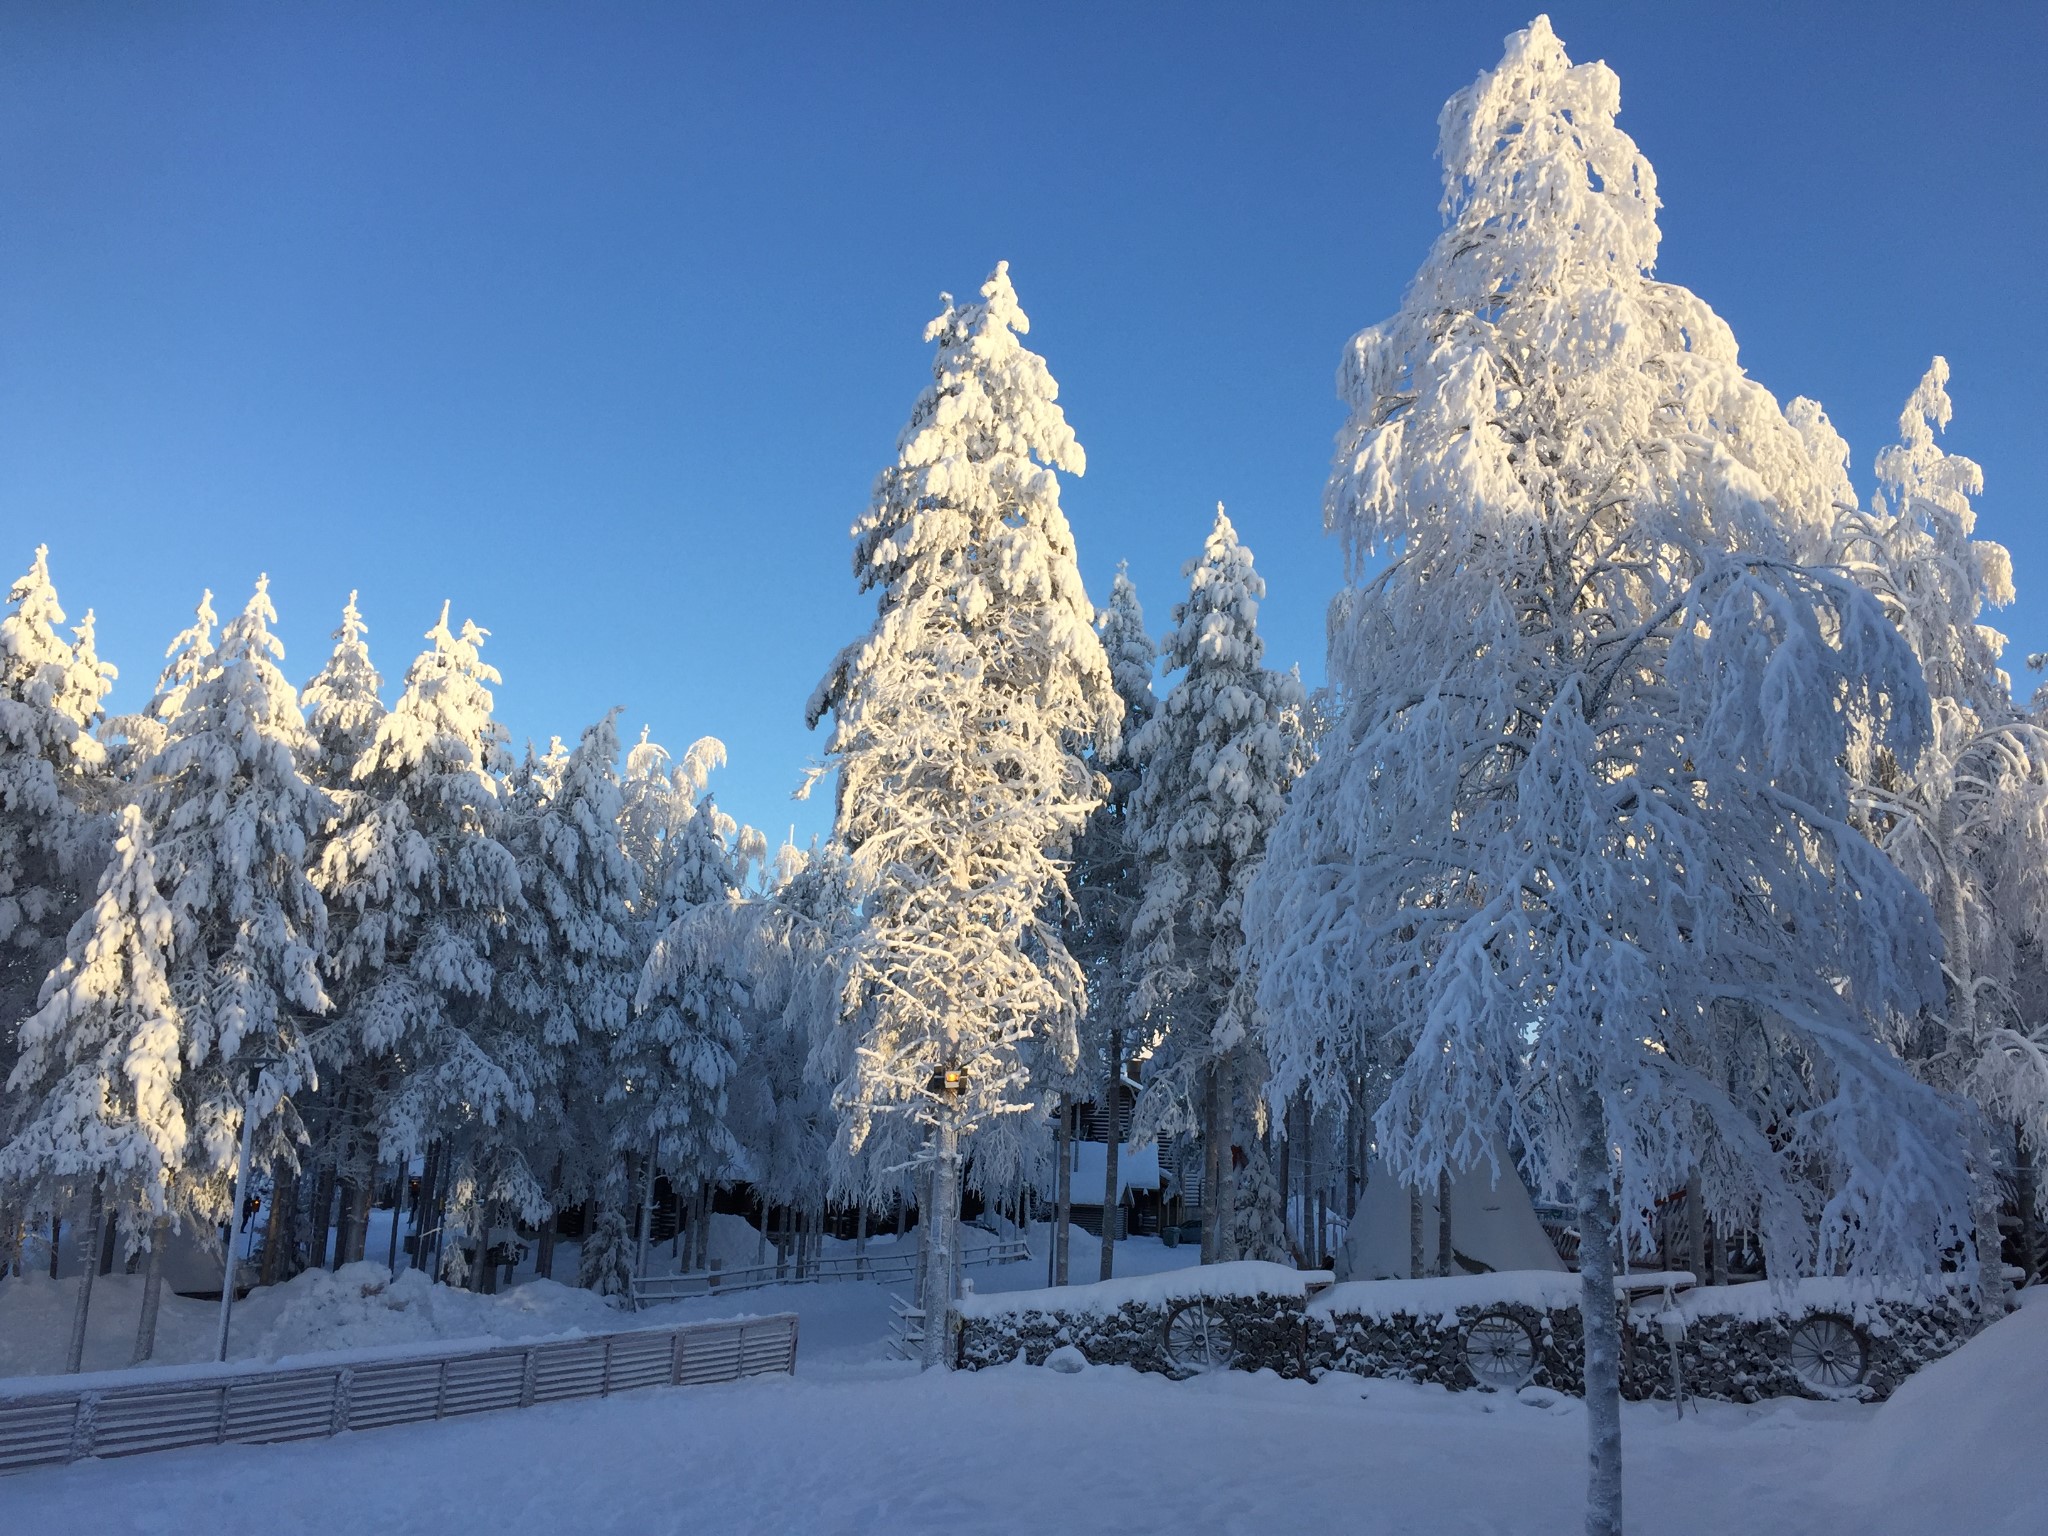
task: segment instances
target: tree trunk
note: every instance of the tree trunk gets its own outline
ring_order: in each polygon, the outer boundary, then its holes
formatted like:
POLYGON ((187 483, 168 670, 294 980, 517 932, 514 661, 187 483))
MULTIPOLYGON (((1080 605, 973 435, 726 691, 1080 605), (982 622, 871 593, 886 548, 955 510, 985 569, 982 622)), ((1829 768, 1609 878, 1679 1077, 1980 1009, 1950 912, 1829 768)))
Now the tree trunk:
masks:
POLYGON ((925 1228, 923 1301, 924 1319, 923 1362, 926 1368, 950 1369, 954 1364, 951 1346, 954 1254, 958 1241, 960 1198, 958 1139, 958 1106, 950 1097, 941 1104, 936 1131, 936 1156, 931 1169, 931 1200, 920 1224, 925 1228))
POLYGON ((330 1166, 322 1166, 315 1179, 309 1221, 308 1251, 307 1258, 308 1268, 317 1269, 327 1267, 328 1241, 336 1181, 335 1170, 330 1166))
POLYGON ((1063 1093, 1059 1099, 1059 1121, 1056 1139, 1059 1162, 1056 1177, 1056 1199, 1053 1241, 1054 1286, 1066 1286, 1069 1282, 1069 1259, 1071 1224, 1071 1196, 1073 1109, 1067 1096, 1063 1093))
POLYGON ((1419 1186, 1410 1186, 1408 1191, 1409 1199, 1409 1278, 1421 1278, 1427 1273, 1424 1255, 1424 1215, 1422 1194, 1419 1186))
POLYGON ((1218 1228, 1215 1250, 1216 1262, 1229 1262, 1239 1258, 1235 1234, 1235 1159, 1233 1154, 1236 1076, 1234 1058, 1226 1056, 1218 1061, 1216 1070, 1217 1156, 1218 1173, 1215 1202, 1218 1215, 1218 1228))
MULTIPOLYGON (((267 1286, 289 1279, 286 1250, 291 1245, 292 1217, 296 1202, 296 1179, 281 1166, 274 1170, 269 1208, 266 1214, 263 1258, 259 1273, 259 1283, 267 1286)), ((156 1247, 153 1243, 150 1262, 153 1268, 156 1262, 156 1247)))
POLYGON ((1705 1240, 1705 1219, 1701 1178, 1698 1170, 1694 1169, 1688 1179, 1686 1190, 1687 1234, 1689 1247, 1688 1266, 1697 1283, 1703 1283, 1706 1277, 1705 1240))
POLYGON ((59 1272, 60 1245, 62 1224, 60 1216, 53 1212, 50 1221, 50 1248, 48 1270, 50 1279, 54 1280, 58 1278, 59 1272))
POLYGON ((88 1220, 78 1231, 80 1242, 80 1279, 67 1358, 67 1373, 81 1372, 92 1288, 99 1269, 97 1253, 87 1251, 88 1239, 102 1239, 101 1226, 103 1207, 103 1190, 96 1181, 92 1198, 88 1220))
POLYGON ((1449 1277, 1454 1273, 1455 1265, 1451 1209, 1451 1175, 1446 1167, 1439 1174, 1437 1195, 1438 1205, 1438 1249, 1436 1273, 1441 1277, 1449 1277))
POLYGON ((1580 1144, 1575 1180, 1580 1238, 1581 1311, 1584 1330, 1584 1387, 1589 1443, 1586 1527, 1587 1536, 1622 1536, 1622 1481, 1620 1399, 1620 1324, 1615 1289, 1616 1212, 1603 1107, 1595 1093, 1579 1094, 1580 1144))
POLYGON ((1204 1265, 1218 1262, 1221 1249, 1221 1164, 1228 1159, 1221 1130, 1220 1091, 1220 1064, 1212 1064, 1206 1074, 1204 1095, 1203 1156, 1204 1180, 1201 1207, 1202 1229, 1200 1259, 1204 1265))
POLYGON ((1300 1240, 1294 1192, 1295 1147, 1297 1143, 1295 1105, 1289 1104, 1282 1112, 1280 1123, 1285 1132, 1279 1139, 1277 1180, 1281 1195, 1283 1226, 1289 1247, 1299 1267, 1307 1265, 1306 1243, 1300 1240))
POLYGON ((1121 1112, 1121 1067, 1122 1033, 1113 1029, 1108 1032, 1108 1063, 1107 1082, 1108 1127, 1103 1225, 1098 1279, 1106 1282, 1114 1277, 1114 1249, 1121 1215, 1120 1188, 1120 1154, 1122 1139, 1121 1112))
POLYGON ((2021 1253, 2020 1261, 2030 1285, 2040 1271, 2040 1256, 2035 1205, 2037 1196, 2035 1171, 2032 1152, 2021 1126, 2014 1125, 2014 1160, 2017 1204, 2019 1208, 2021 1253))
POLYGON ((636 1255, 634 1272, 636 1276, 644 1276, 655 1191, 656 1170, 659 1154, 659 1136, 654 1140, 646 1159, 646 1171, 643 1183, 643 1196, 639 1213, 636 1255))
POLYGON ((558 1234, 558 1216, 551 1212, 541 1225, 536 1244, 536 1277, 540 1279, 551 1279, 558 1234))
POLYGON ((168 1237, 169 1226, 167 1221, 160 1218, 152 1225, 138 1329, 131 1364, 138 1366, 147 1363, 153 1356, 161 1296, 161 1259, 168 1237))
POLYGON ((2010 1289, 2004 1273, 2003 1242, 1998 1222, 1999 1200, 1996 1169, 1990 1139, 1979 1130, 1971 1135, 1973 1175, 1972 1210, 1979 1267, 1979 1293, 1984 1316, 1992 1321, 2005 1315, 2010 1306, 2010 1289))

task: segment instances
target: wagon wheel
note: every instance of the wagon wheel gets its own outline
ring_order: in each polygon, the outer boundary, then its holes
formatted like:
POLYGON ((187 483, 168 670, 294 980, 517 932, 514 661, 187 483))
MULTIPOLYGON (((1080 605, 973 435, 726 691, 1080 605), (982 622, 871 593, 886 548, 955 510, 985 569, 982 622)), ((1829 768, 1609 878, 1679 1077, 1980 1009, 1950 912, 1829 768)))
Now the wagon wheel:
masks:
POLYGON ((1849 1319, 1833 1314, 1818 1314, 1805 1318, 1789 1331, 1784 1359, 1794 1375, 1808 1388, 1825 1393, 1844 1391, 1863 1383, 1868 1369, 1868 1348, 1849 1319))
POLYGON ((1184 1373, 1193 1374, 1228 1368, 1236 1357, 1233 1334, 1227 1318, 1218 1311, 1208 1308, 1201 1298, 1181 1302, 1168 1314, 1163 1331, 1164 1352, 1170 1365, 1184 1373))
POLYGON ((1495 1309, 1479 1315, 1466 1329, 1464 1343, 1466 1364, 1476 1384, 1484 1389, 1512 1392, 1527 1384, 1534 1376, 1540 1354, 1538 1339, 1527 1323, 1506 1309, 1495 1309))

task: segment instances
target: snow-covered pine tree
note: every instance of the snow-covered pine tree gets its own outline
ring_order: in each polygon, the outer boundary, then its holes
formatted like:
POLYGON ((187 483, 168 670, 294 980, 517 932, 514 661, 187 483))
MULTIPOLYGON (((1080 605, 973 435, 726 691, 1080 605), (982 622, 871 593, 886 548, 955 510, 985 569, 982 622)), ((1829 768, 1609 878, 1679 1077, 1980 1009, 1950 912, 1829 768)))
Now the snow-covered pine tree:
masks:
POLYGON ((191 625, 174 636, 166 650, 166 662, 151 698, 141 711, 108 718, 101 725, 101 735, 108 744, 108 768, 113 777, 126 783, 138 779, 166 739, 169 724, 182 705, 184 694, 211 665, 217 621, 210 589, 203 591, 191 625))
POLYGON ((613 1080, 610 1055, 628 1019, 637 959, 631 909, 636 893, 636 872, 620 841, 619 744, 615 709, 585 731, 574 753, 563 753, 558 739, 543 764, 529 764, 514 795, 507 842, 518 858, 525 904, 511 922, 515 942, 498 970, 497 994, 539 1049, 535 1113, 523 1128, 528 1165, 545 1178, 549 1215, 596 1195, 610 1165, 607 1100, 613 1080))
POLYGON ((307 1025, 329 1006, 318 972, 327 913, 308 875, 311 845, 331 816, 331 803, 300 771, 312 750, 296 691, 279 668, 284 650, 268 627, 277 617, 263 577, 243 611, 227 624, 205 667, 181 690, 162 745, 143 770, 142 802, 174 928, 172 983, 184 1029, 182 1090, 194 1151, 178 1187, 182 1205, 206 1223, 228 1218, 242 1122, 250 1106, 260 1117, 257 1160, 291 1167, 303 1133, 293 1096, 315 1081, 307 1025))
POLYGON ((1106 780, 1104 795, 1075 846, 1070 880, 1073 901, 1066 942, 1087 978, 1088 1006, 1083 1025, 1080 1070, 1096 1079, 1084 1091, 1098 1097, 1111 1118, 1107 1147, 1099 1279, 1112 1279, 1118 1224, 1121 1138, 1116 1121, 1127 1061, 1125 1045, 1131 992, 1124 956, 1132 921, 1143 895, 1143 869, 1131 823, 1131 802, 1140 781, 1141 763, 1129 744, 1156 711, 1153 681, 1157 651, 1144 626, 1143 611, 1125 565, 1120 564, 1097 626, 1114 687, 1124 707, 1123 744, 1117 756, 1095 751, 1091 764, 1106 780))
POLYGON ((493 720, 490 686, 500 677, 479 655, 485 633, 471 621, 452 631, 445 606, 395 703, 352 772, 355 798, 322 849, 316 872, 334 928, 326 967, 339 996, 335 1017, 318 1042, 321 1063, 356 1075, 375 1090, 365 1116, 383 1162, 410 1159, 438 1138, 443 1144, 447 1206, 474 1236, 507 1211, 537 1219, 546 1207, 544 1189, 509 1136, 509 1124, 532 1113, 539 1049, 509 1012, 491 1007, 495 958, 521 901, 518 861, 499 839, 504 817, 501 777, 509 766, 503 728, 493 720))
MULTIPOLYGON (((96 658, 90 612, 67 643, 58 628, 65 618, 49 575, 46 547, 38 547, 29 570, 9 587, 9 610, 0 621, 0 1020, 18 1020, 34 1007, 40 984, 59 956, 65 935, 105 850, 98 811, 105 753, 93 733, 115 670, 96 658)), ((10 1064, 9 1030, 0 1030, 0 1069, 10 1064)))
MULTIPOLYGON (((177 1209, 176 1188, 189 1157, 190 1126, 181 1089, 187 1031, 170 979, 174 916, 162 893, 146 820, 131 804, 120 811, 113 857, 100 878, 98 898, 71 930, 67 954, 43 985, 40 1007, 19 1028, 21 1053, 8 1082, 24 1111, 0 1151, 0 1196, 26 1210, 55 1209, 90 1190, 97 1209, 112 1212, 131 1251, 177 1209)), ((78 1324, 82 1329, 95 1263, 83 1264, 78 1324)), ((71 1367, 76 1370, 82 1331, 75 1331, 71 1367)), ((153 1296, 145 1301, 145 1326, 153 1326, 153 1296)))
POLYGON ((613 1144, 617 1152, 651 1156, 677 1190, 695 1190, 715 1181, 730 1165, 738 1149, 726 1124, 727 1092, 746 1044, 742 1013, 747 997, 742 877, 731 841, 736 829, 707 793, 686 822, 667 840, 665 885, 653 914, 655 939, 639 978, 632 1008, 615 1041, 612 1078, 613 1144))
POLYGON ((1615 122, 1619 82, 1603 64, 1574 65, 1541 17, 1441 115, 1445 230, 1396 317, 1355 337, 1339 378, 1350 409, 1325 503, 1355 582, 1332 607, 1330 675, 1344 690, 1342 719, 1291 800, 1246 908, 1278 1098, 1302 1084, 1327 1103, 1343 1091, 1323 1063, 1362 1059, 1357 1033, 1391 1016, 1401 1063, 1373 1122, 1384 1163, 1412 1185, 1484 1160, 1503 1127, 1530 1152, 1542 1183, 1569 1180, 1578 1198, 1590 1450, 1588 1532, 1620 1532, 1619 1334, 1612 1287, 1618 1241, 1697 1170, 1708 1208, 1761 1236, 1772 1272, 1925 1273, 1969 1225, 1956 1117, 1877 1037, 1878 1020, 1940 999, 1939 936, 1926 902, 1857 831, 1844 768, 1881 744, 1910 759, 1927 735, 1918 666, 1873 601, 1843 576, 1800 563, 1825 556, 1834 484, 1768 393, 1741 373, 1729 329, 1695 295, 1650 277, 1658 242, 1653 171, 1615 122), (1393 563, 1368 581, 1364 562, 1383 551, 1393 563))
POLYGON ((383 681, 372 660, 365 638, 368 628, 359 611, 356 592, 351 591, 338 628, 332 633, 335 644, 322 669, 304 686, 300 702, 317 751, 308 776, 336 802, 338 813, 359 790, 352 779, 355 767, 375 740, 386 711, 381 699, 383 681))
POLYGON ((858 1151, 880 1118, 905 1119, 926 1130, 933 1195, 925 1217, 926 1364, 951 1363, 951 1303, 963 1143, 994 1118, 1029 1112, 1027 1041, 1071 1061, 1085 984, 1045 911, 1064 880, 1060 859, 1098 800, 1081 747, 1117 736, 1121 715, 1059 503, 1057 469, 1079 474, 1085 464, 1043 360, 1017 339, 1029 327, 1003 263, 982 288, 982 302, 947 306, 925 333, 937 346, 933 374, 855 532, 859 585, 880 594, 875 627, 836 659, 808 705, 810 723, 835 715, 829 753, 838 773, 837 834, 852 862, 866 925, 849 958, 845 1016, 864 1044, 841 1090, 848 1151, 858 1151))
POLYGON ((1146 1133, 1198 1129, 1204 1142, 1203 1261, 1235 1258, 1232 1144, 1249 1145, 1242 1123, 1256 1113, 1264 1066, 1246 1032, 1255 1006, 1244 976, 1242 900, 1283 802, 1296 763, 1302 695, 1298 678, 1265 667, 1256 614, 1266 588, 1220 505, 1201 555, 1186 565, 1190 594, 1176 605, 1160 657, 1167 672, 1181 675, 1131 746, 1145 767, 1131 800, 1132 831, 1145 867, 1143 899, 1132 920, 1128 962, 1135 985, 1129 1014, 1147 1022, 1148 1077, 1138 1117, 1146 1133))
MULTIPOLYGON (((2012 601, 2011 558, 2000 544, 1977 539, 1971 497, 1982 492, 1982 472, 1972 460, 1943 452, 1934 437, 1952 418, 1946 361, 1937 357, 1903 409, 1900 441, 1877 458, 1880 491, 1868 513, 1855 508, 1848 492, 1836 537, 1838 558, 1879 600, 1920 660, 1932 700, 1933 738, 1915 761, 1880 752, 1859 795, 1873 837, 1930 901, 1942 929, 1947 984, 1945 1006, 1901 1023, 1901 1051, 1923 1079, 1963 1096, 1983 1116, 1974 1136, 1975 1209, 1985 1301, 1995 1314, 2005 1299, 1997 1220, 2000 1196, 1996 1153, 2016 1131, 2025 1145, 2048 1145, 2048 1021, 2024 1009, 2021 976, 2027 955, 2048 946, 2048 733, 2014 706, 1999 660, 2005 637, 1981 621, 1986 607, 2012 601)), ((1826 459, 1839 463, 1846 452, 1814 411, 1813 435, 1826 459)))

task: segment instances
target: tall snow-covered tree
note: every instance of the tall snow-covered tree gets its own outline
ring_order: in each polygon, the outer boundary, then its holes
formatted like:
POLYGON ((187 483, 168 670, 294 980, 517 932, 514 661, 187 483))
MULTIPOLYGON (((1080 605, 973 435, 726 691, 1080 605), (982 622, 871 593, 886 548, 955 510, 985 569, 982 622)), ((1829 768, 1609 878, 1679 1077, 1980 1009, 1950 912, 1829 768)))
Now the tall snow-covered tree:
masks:
POLYGON ((296 692, 279 668, 284 650, 269 628, 276 615, 263 578, 245 607, 225 628, 206 665, 181 691, 163 743, 144 770, 143 804, 174 929, 172 982, 184 1031, 182 1088, 195 1144, 182 1195, 208 1221, 227 1218, 244 1113, 254 1107, 266 1161, 289 1162, 302 1132, 293 1096, 315 1081, 307 1025, 329 1006, 318 972, 327 912, 308 874, 311 846, 330 816, 331 804, 300 770, 312 751, 296 692))
POLYGON ((513 920, 514 944, 497 977, 498 996, 522 1020, 525 1033, 540 1043, 535 1113, 525 1130, 530 1167, 545 1176, 550 1213, 593 1196, 610 1166, 607 1098, 613 1079, 610 1056, 629 1015, 637 959, 632 912, 637 876, 619 836, 621 799, 615 710, 585 731, 574 753, 563 753, 558 740, 542 765, 530 765, 515 799, 507 841, 519 860, 525 905, 513 920))
MULTIPOLYGON (((21 1054, 8 1081, 23 1110, 0 1149, 0 1194, 27 1209, 53 1209, 89 1189, 95 1210, 111 1212, 131 1247, 177 1209, 177 1187, 189 1158, 190 1126, 181 1087, 187 1031, 171 981, 174 919, 164 895, 146 821, 138 808, 129 804, 119 814, 113 857, 100 878, 98 898, 70 931, 68 952, 43 986, 40 1007, 20 1027, 21 1054)), ((82 1266, 79 1328, 74 1330, 72 1369, 76 1369, 94 1265, 88 1257, 82 1266)), ((145 1305, 145 1327, 153 1327, 153 1295, 145 1305)))
POLYGON ((1302 696, 1297 678, 1267 668, 1256 619, 1265 584, 1220 505, 1201 555, 1188 563, 1189 595, 1177 605, 1162 651, 1162 664, 1179 678, 1131 746, 1145 766, 1130 803, 1134 838, 1145 865, 1143 898, 1132 920, 1129 959, 1135 984, 1131 1017, 1145 1020, 1152 1063, 1140 1111, 1146 1130, 1200 1128, 1205 1148, 1203 1261, 1236 1257, 1230 1234, 1236 1222, 1231 1146, 1254 1141, 1239 1123, 1255 1113, 1263 1073, 1247 1030, 1256 1005, 1244 978, 1242 901, 1294 771, 1302 696))
POLYGON ((1926 738, 1927 701, 1916 664, 1868 594, 1823 568, 1835 481, 1770 395, 1741 372, 1729 328, 1695 295, 1650 276, 1658 245, 1654 172, 1616 123, 1618 80, 1603 64, 1574 65, 1541 17, 1441 114, 1445 229, 1396 316, 1354 338, 1339 377, 1349 407, 1325 504, 1355 580, 1332 608, 1330 675, 1344 690, 1342 719, 1291 800, 1246 908, 1277 1092, 1335 1096, 1342 1085, 1318 1069, 1383 1017, 1399 1032, 1399 1065, 1374 1122, 1381 1157, 1411 1185, 1487 1160, 1502 1128, 1578 1200, 1589 1436, 1589 1533, 1620 1531, 1619 1333, 1612 1288, 1617 1245, 1661 1196, 1697 1174, 1708 1208, 1760 1234, 1772 1272, 1926 1272, 1968 1225, 1958 1124, 1943 1100, 1913 1080, 1878 1034, 1883 1017, 1940 999, 1939 934, 1925 900, 1855 828, 1847 773, 1879 745, 1910 759, 1926 738))
POLYGON ((849 960, 845 1015, 864 1043, 841 1090, 849 1149, 860 1149, 881 1117, 925 1129, 932 1194, 925 1220, 926 1363, 949 1363, 963 1142, 1000 1116, 1035 1112, 1026 1057, 1034 1044, 1071 1061, 1085 984, 1046 911, 1065 878, 1060 859, 1099 798, 1081 748, 1117 736, 1121 716, 1059 501, 1057 470, 1080 474, 1085 464, 1044 362, 1017 339, 1029 327, 1003 263, 983 287, 981 303, 947 304, 925 335, 938 345, 933 374, 855 531, 857 579, 880 597, 874 629, 839 655, 810 701, 808 720, 835 715, 829 753, 838 773, 837 835, 851 858, 866 924, 849 960))
POLYGON ((668 841, 664 887, 653 915, 654 942, 638 980, 633 1006, 615 1042, 613 1137, 617 1150, 650 1156, 680 1190, 717 1180, 738 1150, 726 1123, 727 1094, 738 1062, 746 1048, 742 1011, 746 1003, 741 875, 730 839, 737 830, 708 795, 668 841))
POLYGON ((1083 970, 1089 988, 1080 1069, 1099 1078, 1093 1087, 1111 1120, 1105 1160, 1104 1216, 1099 1279, 1112 1279, 1118 1225, 1121 1135, 1118 1129, 1119 1105, 1126 1068, 1126 1032, 1131 991, 1124 953, 1143 892, 1143 868, 1132 826, 1132 800, 1139 786, 1141 765, 1130 742, 1155 713, 1153 682, 1157 651, 1145 629, 1142 608, 1126 568, 1120 564, 1108 603, 1097 618, 1097 631, 1110 667, 1112 684, 1124 706, 1123 742, 1116 756, 1097 750, 1091 763, 1106 780, 1103 797, 1074 848, 1068 946, 1083 970))
MULTIPOLYGON (((385 712, 381 678, 371 658, 356 593, 351 591, 333 638, 335 643, 320 671, 304 686, 301 701, 314 748, 306 775, 332 801, 334 825, 366 819, 361 799, 368 792, 355 784, 354 769, 374 741, 385 712)), ((311 1160, 324 1171, 311 1190, 314 1218, 308 1238, 316 1265, 327 1247, 329 1204, 338 1183, 342 1196, 336 1258, 343 1263, 361 1256, 357 1246, 366 1235, 376 1136, 369 1120, 380 1095, 378 1075, 389 1076, 390 1063, 331 1064, 324 1072, 318 1093, 309 1096, 303 1110, 311 1141, 311 1160)), ((273 1186, 272 1236, 277 1246, 266 1246, 266 1280, 282 1277, 287 1233, 285 1203, 294 1192, 282 1176, 273 1186)))
MULTIPOLYGON (((104 844, 93 832, 105 753, 93 733, 115 670, 96 658, 91 612, 67 641, 58 630, 65 618, 49 575, 46 547, 38 547, 29 570, 9 587, 9 610, 0 621, 0 1019, 10 1024, 34 1006, 38 987, 56 958, 104 844)), ((0 1042, 0 1066, 7 1065, 6 1046, 0 1042)))
MULTIPOLYGON (((1938 357, 1905 405, 1900 442, 1878 456, 1879 492, 1869 512, 1846 504, 1836 536, 1839 559, 1879 600, 1920 660, 1932 699, 1933 738, 1915 760, 1880 753, 1859 795, 1874 837, 1931 902, 1942 930, 1947 987, 1943 1005, 1901 1023, 1900 1048, 1923 1079, 1961 1095, 1981 1113, 1974 1146, 1976 1225, 1988 1305, 2002 1305, 1996 1148, 2014 1133, 2037 1148, 2048 1141, 2048 1019, 2030 1017, 2021 1000, 2026 956, 2048 945, 2048 733, 2014 706, 1999 660, 2005 638, 1983 621, 1985 607, 2012 601, 2011 559, 2001 545, 1976 538, 1971 497, 1982 492, 1982 471, 1969 459, 1943 452, 1934 437, 1952 418, 1947 363, 1938 357)), ((1839 439, 1822 438, 1828 459, 1841 459, 1839 439)))
POLYGON ((494 966, 522 900, 518 861, 500 839, 504 818, 502 777, 509 767, 503 728, 491 717, 497 672, 479 656, 485 633, 470 621, 451 631, 445 607, 408 672, 404 689, 351 773, 357 796, 325 844, 316 871, 335 928, 326 965, 340 1005, 319 1042, 321 1060, 376 1087, 367 1115, 383 1161, 406 1160, 442 1140, 449 1205, 478 1234, 508 1211, 536 1218, 547 1208, 543 1183, 526 1164, 513 1124, 532 1113, 539 1048, 510 1011, 492 1007, 494 966))

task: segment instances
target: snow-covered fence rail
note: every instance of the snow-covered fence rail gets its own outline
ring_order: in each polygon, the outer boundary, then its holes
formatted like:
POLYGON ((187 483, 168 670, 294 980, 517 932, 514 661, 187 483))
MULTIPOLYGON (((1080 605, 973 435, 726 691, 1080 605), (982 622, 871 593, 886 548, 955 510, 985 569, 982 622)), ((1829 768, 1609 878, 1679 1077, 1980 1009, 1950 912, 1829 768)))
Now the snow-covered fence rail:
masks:
MULTIPOLYGON (((899 1284, 915 1283, 917 1263, 916 1253, 881 1256, 839 1256, 817 1259, 800 1266, 790 1263, 634 1278, 631 1295, 636 1306, 702 1295, 742 1291, 775 1284, 867 1280, 899 1284)), ((1032 1256, 1024 1239, 1007 1239, 964 1253, 962 1266, 969 1268, 1026 1260, 1032 1256)))
POLYGON ((53 1391, 25 1382, 19 1392, 0 1391, 0 1474, 89 1457, 121 1456, 207 1444, 278 1442, 658 1386, 706 1384, 794 1371, 798 1318, 785 1314, 456 1350, 412 1346, 352 1353, 332 1365, 210 1366, 102 1373, 53 1391))

